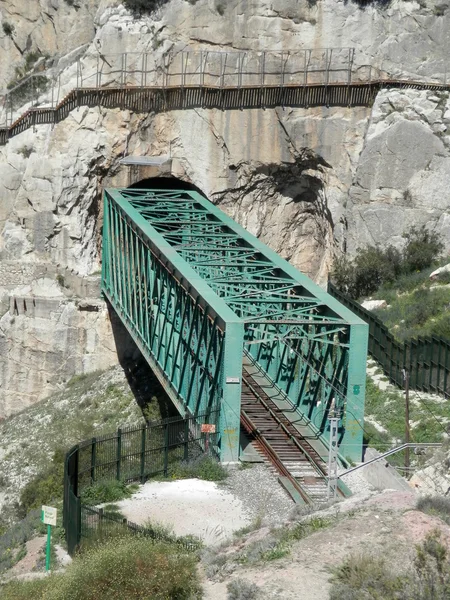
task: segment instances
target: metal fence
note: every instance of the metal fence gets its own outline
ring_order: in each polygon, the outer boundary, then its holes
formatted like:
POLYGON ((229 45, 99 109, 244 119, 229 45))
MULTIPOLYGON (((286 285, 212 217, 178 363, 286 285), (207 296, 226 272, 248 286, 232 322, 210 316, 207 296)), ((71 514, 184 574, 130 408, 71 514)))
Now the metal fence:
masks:
POLYGON ((413 339, 401 342, 395 339, 383 322, 370 312, 365 309, 357 302, 349 298, 330 283, 328 283, 328 292, 355 313, 369 325, 369 339, 368 350, 370 354, 379 364, 391 382, 400 387, 404 388, 403 368, 409 372, 409 385, 411 389, 439 394, 450 398, 450 340, 435 336, 413 339))
POLYGON ((216 424, 219 417, 219 411, 215 410, 199 416, 175 417, 141 427, 119 429, 116 433, 90 439, 75 446, 67 453, 65 460, 63 522, 69 551, 72 555, 80 544, 82 537, 91 537, 99 534, 101 529, 112 525, 124 527, 130 531, 139 532, 155 539, 162 539, 160 535, 151 530, 126 521, 116 515, 106 514, 82 501, 83 493, 89 487, 97 483, 116 480, 127 482, 138 481, 142 483, 150 477, 158 475, 168 476, 172 467, 183 461, 193 460, 203 454, 206 449, 213 455, 218 456, 217 434, 205 434, 200 431, 203 423, 216 424))

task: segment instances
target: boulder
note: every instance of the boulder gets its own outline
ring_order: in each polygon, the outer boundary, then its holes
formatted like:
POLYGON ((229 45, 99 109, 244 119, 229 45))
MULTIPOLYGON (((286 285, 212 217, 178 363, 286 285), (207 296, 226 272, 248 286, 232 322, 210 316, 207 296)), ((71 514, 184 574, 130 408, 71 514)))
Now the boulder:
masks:
POLYGON ((447 273, 450 273, 450 263, 449 263, 432 272, 429 277, 432 280, 439 279, 443 275, 447 273))
POLYGON ((366 309, 367 310, 371 311, 379 309, 387 308, 387 302, 384 300, 366 300, 362 303, 362 307, 366 309))

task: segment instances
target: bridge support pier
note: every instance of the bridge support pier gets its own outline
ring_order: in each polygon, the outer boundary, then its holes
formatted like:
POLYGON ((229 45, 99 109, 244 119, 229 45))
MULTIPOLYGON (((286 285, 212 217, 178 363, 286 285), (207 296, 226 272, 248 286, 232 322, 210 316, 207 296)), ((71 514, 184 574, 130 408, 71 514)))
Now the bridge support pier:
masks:
POLYGON ((220 416, 220 461, 227 463, 236 463, 239 459, 240 415, 242 374, 242 364, 244 333, 244 326, 242 322, 232 322, 226 321, 223 379, 223 399, 220 416))

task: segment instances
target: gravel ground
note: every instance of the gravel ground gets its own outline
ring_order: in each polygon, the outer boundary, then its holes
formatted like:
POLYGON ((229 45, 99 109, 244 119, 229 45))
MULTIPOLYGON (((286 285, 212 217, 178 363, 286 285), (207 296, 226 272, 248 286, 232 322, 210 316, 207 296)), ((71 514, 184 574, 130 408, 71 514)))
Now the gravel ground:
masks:
POLYGON ((280 486, 275 475, 265 465, 257 465, 250 468, 234 468, 227 479, 219 484, 195 479, 161 482, 149 482, 140 487, 139 491, 130 498, 115 503, 126 518, 138 524, 143 524, 147 521, 164 524, 170 528, 178 535, 192 534, 202 538, 207 545, 217 545, 230 538, 234 532, 260 519, 262 524, 271 526, 285 521, 294 506, 293 502, 280 486))
POLYGON ((191 534, 201 538, 208 545, 217 545, 230 538, 233 532, 250 524, 251 520, 240 499, 227 489, 219 487, 217 483, 195 479, 188 479, 164 482, 149 482, 143 485, 131 498, 114 503, 128 520, 143 526, 148 521, 154 524, 163 524, 179 536, 191 534))
POLYGON ((341 478, 347 487, 351 490, 352 494, 363 494, 371 492, 375 489, 364 477, 361 470, 349 474, 342 477, 341 478))
POLYGON ((277 481, 277 477, 263 464, 258 464, 254 466, 245 468, 239 467, 233 470, 230 475, 221 485, 241 501, 247 514, 251 520, 262 519, 263 525, 274 525, 286 520, 295 504, 277 481))

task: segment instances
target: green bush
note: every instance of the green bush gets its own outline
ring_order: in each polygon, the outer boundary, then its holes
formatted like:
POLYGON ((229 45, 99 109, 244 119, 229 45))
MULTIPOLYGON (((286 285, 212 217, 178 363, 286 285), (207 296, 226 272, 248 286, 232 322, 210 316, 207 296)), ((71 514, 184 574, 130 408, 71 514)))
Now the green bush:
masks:
POLYGON ((125 7, 131 11, 136 14, 140 14, 152 12, 161 6, 167 3, 170 0, 124 0, 125 7))
POLYGON ((33 478, 23 489, 20 496, 19 516, 23 517, 31 510, 46 505, 50 504, 56 500, 61 500, 63 496, 63 483, 64 469, 65 451, 61 449, 57 449, 54 454, 50 465, 44 470, 33 478))
POLYGON ((22 520, 7 529, 3 535, 0 535, 0 573, 10 569, 24 554, 25 546, 26 542, 35 537, 40 529, 40 509, 31 512, 22 520))
POLYGON ((227 596, 228 600, 256 600, 261 597, 260 588, 254 584, 250 583, 243 579, 238 578, 228 584, 227 585, 227 596))
MULTIPOLYGON (((415 279, 409 275, 430 267, 437 260, 444 247, 442 242, 437 233, 428 231, 425 226, 418 228, 413 227, 402 235, 406 240, 405 246, 401 254, 396 248, 389 246, 384 250, 377 246, 369 246, 358 250, 354 258, 349 260, 346 256, 336 259, 330 274, 331 280, 338 289, 355 299, 373 294, 383 286, 389 289, 392 284, 403 279, 411 284, 415 279)), ((420 273, 417 278, 422 279, 423 277, 420 273)))
POLYGON ((347 557, 342 565, 334 571, 330 593, 329 600, 447 600, 450 596, 450 565, 447 547, 443 542, 439 531, 432 531, 416 549, 416 556, 413 563, 409 569, 400 574, 394 572, 381 557, 365 555, 347 557))
POLYGON ((196 478, 208 481, 220 481, 225 479, 228 477, 228 473, 224 467, 216 460, 206 455, 202 455, 191 461, 184 461, 179 463, 175 463, 169 470, 168 476, 173 479, 179 479, 196 478))
POLYGON ((40 582, 17 582, 6 585, 2 591, 2 600, 23 600, 31 598, 35 600, 148 600, 191 600, 202 597, 195 556, 180 553, 176 547, 168 544, 155 544, 150 540, 140 537, 116 537, 77 556, 64 574, 53 575, 40 582))
POLYGON ((125 482, 121 480, 111 480, 109 481, 99 482, 92 485, 83 490, 81 494, 81 499, 84 504, 93 505, 118 501, 127 498, 131 497, 134 492, 138 489, 138 484, 129 485, 125 482))
POLYGON ((332 581, 333 585, 330 591, 330 600, 393 600, 399 597, 397 593, 401 591, 403 584, 402 578, 390 572, 383 558, 366 555, 349 555, 344 561, 334 572, 332 581))
POLYGON ((8 36, 12 36, 12 35, 14 31, 14 26, 8 22, 7 21, 3 21, 2 26, 3 32, 8 36))
POLYGON ((410 231, 403 234, 403 236, 406 240, 406 244, 403 253, 404 272, 409 272, 420 271, 428 267, 436 261, 444 248, 442 241, 437 233, 428 231, 425 225, 419 228, 412 227, 410 231))
POLYGON ((331 272, 331 278, 334 284, 342 291, 354 299, 372 294, 383 284, 394 281, 401 274, 402 264, 400 252, 391 246, 389 246, 383 251, 379 246, 369 246, 364 249, 360 249, 352 261, 345 257, 337 259, 331 272))
POLYGON ((450 498, 442 496, 427 496, 420 498, 417 502, 417 509, 428 514, 439 517, 448 524, 450 524, 450 498))

